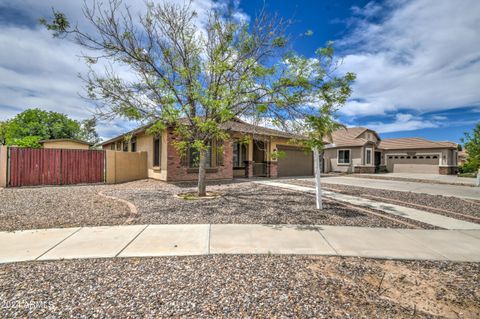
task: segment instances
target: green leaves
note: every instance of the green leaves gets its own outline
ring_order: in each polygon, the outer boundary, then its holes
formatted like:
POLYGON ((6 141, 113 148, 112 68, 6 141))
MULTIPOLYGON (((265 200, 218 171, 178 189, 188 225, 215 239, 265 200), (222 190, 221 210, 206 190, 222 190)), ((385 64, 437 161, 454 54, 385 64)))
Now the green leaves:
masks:
POLYGON ((53 31, 53 33, 52 33, 54 37, 58 37, 63 34, 67 32, 67 31, 70 26, 70 24, 68 20, 65 15, 61 12, 56 11, 52 9, 53 13, 53 17, 51 23, 49 23, 47 19, 43 17, 40 18, 39 21, 40 24, 43 25, 49 30, 53 31))

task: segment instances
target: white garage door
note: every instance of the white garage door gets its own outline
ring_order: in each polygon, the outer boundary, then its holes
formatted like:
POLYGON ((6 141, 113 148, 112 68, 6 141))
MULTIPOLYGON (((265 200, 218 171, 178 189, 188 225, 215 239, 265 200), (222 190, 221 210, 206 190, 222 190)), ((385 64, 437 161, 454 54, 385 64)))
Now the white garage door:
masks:
POLYGON ((438 155, 423 155, 411 156, 387 155, 387 168, 389 172, 400 173, 412 173, 435 174, 439 174, 439 160, 438 155))

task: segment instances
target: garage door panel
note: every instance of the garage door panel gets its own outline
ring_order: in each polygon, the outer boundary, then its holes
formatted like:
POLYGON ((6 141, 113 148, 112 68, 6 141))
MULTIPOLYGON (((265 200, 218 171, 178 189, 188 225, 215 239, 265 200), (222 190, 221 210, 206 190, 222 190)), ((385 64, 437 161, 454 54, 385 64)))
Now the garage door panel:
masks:
POLYGON ((297 176, 309 176, 313 175, 313 157, 312 152, 305 152, 303 148, 283 147, 278 147, 278 150, 285 153, 285 156, 278 160, 278 177, 297 176))
POLYGON ((438 174, 439 170, 438 165, 426 164, 403 164, 395 163, 393 166, 393 172, 398 173, 415 173, 434 174, 438 174))
POLYGON ((421 158, 419 156, 415 158, 409 158, 405 156, 395 156, 391 158, 388 156, 387 163, 387 168, 390 172, 399 173, 417 173, 434 174, 438 174, 439 170, 438 166, 439 161, 438 158, 434 158, 433 156, 425 156, 421 158))

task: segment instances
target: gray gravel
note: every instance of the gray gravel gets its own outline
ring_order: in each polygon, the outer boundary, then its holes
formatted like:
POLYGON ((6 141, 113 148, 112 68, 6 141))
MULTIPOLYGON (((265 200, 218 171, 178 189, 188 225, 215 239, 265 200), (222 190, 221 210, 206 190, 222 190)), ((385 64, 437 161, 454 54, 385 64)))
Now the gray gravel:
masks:
POLYGON ((174 195, 195 190, 195 185, 191 183, 174 185, 152 180, 144 180, 116 185, 75 186, 7 189, 0 191, 0 230, 5 231, 41 228, 136 224, 163 224, 206 223, 223 224, 227 223, 278 224, 309 224, 342 225, 373 227, 410 228, 404 224, 342 206, 336 203, 325 203, 325 208, 320 212, 316 210, 313 196, 297 192, 257 184, 250 182, 209 183, 208 190, 219 192, 222 196, 216 199, 186 200, 175 197, 174 195), (137 207, 139 215, 133 217, 125 204, 98 195, 99 190, 105 194, 130 201, 137 207))
POLYGON ((0 317, 59 318, 103 318, 107 317, 130 318, 184 317, 195 318, 225 317, 232 318, 256 317, 339 318, 478 318, 480 314, 480 264, 441 262, 406 262, 333 257, 277 256, 218 256, 213 256, 130 259, 99 259, 47 262, 34 262, 0 265, 0 317))
POLYGON ((208 190, 223 194, 219 198, 202 200, 183 200, 171 195, 195 190, 194 184, 179 184, 175 185, 154 181, 141 181, 122 185, 125 187, 106 192, 106 194, 128 200, 136 206, 140 214, 132 223, 143 224, 151 223, 156 224, 202 224, 206 223, 221 224, 311 224, 358 226, 373 227, 410 228, 404 224, 353 209, 344 207, 337 203, 325 203, 323 211, 316 210, 314 197, 308 194, 249 182, 210 183, 208 190))
MULTIPOLYGON (((450 196, 452 197, 409 192, 395 191, 379 189, 365 188, 361 187, 336 184, 331 184, 322 182, 322 187, 332 188, 340 191, 343 193, 361 197, 367 195, 379 198, 379 201, 385 201, 384 198, 386 198, 403 201, 409 203, 425 206, 424 210, 467 221, 478 222, 478 220, 455 214, 451 214, 433 209, 428 208, 437 208, 480 218, 480 201, 466 200, 456 197, 450 196)), ((314 181, 296 180, 292 179, 284 182, 298 185, 312 187, 314 187, 314 181)), ((412 205, 402 204, 392 201, 393 204, 402 205, 420 209, 419 207, 412 205)))
POLYGON ((7 231, 24 229, 62 227, 124 224, 129 217, 130 212, 126 205, 114 200, 105 198, 96 194, 101 190, 110 189, 109 186, 102 185, 86 186, 47 187, 27 188, 8 188, 0 190, 0 230, 7 231))

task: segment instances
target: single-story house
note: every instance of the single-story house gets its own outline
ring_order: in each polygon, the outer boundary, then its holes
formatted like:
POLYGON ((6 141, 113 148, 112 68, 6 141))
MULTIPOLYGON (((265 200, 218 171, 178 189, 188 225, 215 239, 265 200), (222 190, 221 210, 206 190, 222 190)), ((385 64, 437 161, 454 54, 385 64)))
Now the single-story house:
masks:
POLYGON ((43 148, 45 148, 52 149, 50 148, 59 149, 80 149, 87 150, 94 145, 90 143, 85 141, 75 139, 65 138, 63 139, 55 139, 43 140, 39 141, 43 148))
MULTIPOLYGON (((306 151, 297 144, 292 144, 292 140, 300 137, 281 131, 254 125, 236 119, 226 124, 222 127, 230 133, 231 139, 223 141, 213 141, 208 152, 207 165, 207 179, 231 179, 235 177, 261 177, 308 176, 313 175, 313 159, 311 151, 306 151), (274 155, 280 152, 284 152, 285 156, 278 158, 274 155), (251 137, 245 143, 245 136, 251 137)), ((168 128, 160 134, 155 136, 146 133, 148 126, 144 126, 125 134, 106 141, 101 144, 103 149, 127 152, 147 152, 147 163, 148 177, 165 181, 183 181, 196 180, 198 171, 198 155, 194 152, 187 152, 186 156, 181 156, 174 147, 173 142, 178 138, 174 133, 172 128, 168 128)))
POLYGON ((370 173, 381 171, 408 173, 455 174, 458 166, 457 159, 457 145, 452 142, 440 142, 432 141, 421 138, 401 138, 381 139, 375 131, 361 126, 336 130, 332 135, 332 140, 327 141, 328 145, 324 152, 323 172, 370 173))
MULTIPOLYGON (((375 131, 362 127, 335 130, 323 154, 322 172, 369 173, 374 173, 380 171, 414 173, 455 174, 457 170, 457 148, 455 143, 447 142, 435 142, 420 138, 410 138, 382 139, 375 131)), ((311 152, 292 142, 302 137, 277 130, 250 124, 237 119, 226 124, 223 128, 230 132, 230 140, 212 142, 208 153, 207 164, 207 179, 231 179, 235 177, 272 177, 309 176, 313 175, 313 157, 311 152), (284 156, 274 156, 280 152, 284 156), (245 136, 250 137, 246 143, 245 136)), ((147 152, 147 177, 165 181, 188 181, 197 179, 198 167, 198 155, 194 152, 187 152, 186 156, 181 156, 172 143, 177 139, 171 127, 158 135, 154 136, 146 133, 148 126, 144 126, 101 143, 103 149, 127 152, 147 152)))

